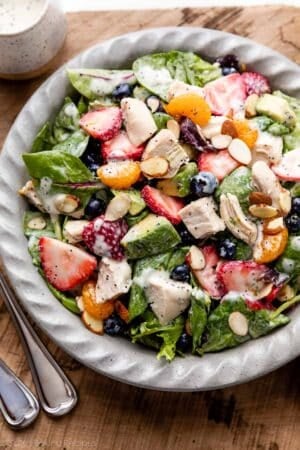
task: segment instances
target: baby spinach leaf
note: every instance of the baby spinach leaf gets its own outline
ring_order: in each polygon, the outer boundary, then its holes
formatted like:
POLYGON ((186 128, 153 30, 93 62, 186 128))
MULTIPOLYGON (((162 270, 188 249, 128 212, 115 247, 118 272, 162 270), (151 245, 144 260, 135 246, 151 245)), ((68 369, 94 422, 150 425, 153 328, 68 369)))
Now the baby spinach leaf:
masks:
POLYGON ((75 298, 66 296, 65 294, 58 290, 48 282, 43 271, 40 268, 39 272, 44 279, 45 282, 48 288, 55 297, 61 302, 64 307, 73 313, 78 314, 78 316, 81 312, 77 305, 75 298))
POLYGON ((80 115, 85 114, 88 110, 88 101, 82 96, 81 95, 77 105, 78 110, 80 115))
POLYGON ((89 136, 84 133, 83 131, 79 130, 71 134, 70 134, 68 138, 62 142, 60 142, 53 147, 53 150, 68 153, 74 156, 79 157, 84 153, 87 147, 89 140, 89 136))
POLYGON ((55 143, 55 141, 52 135, 51 127, 49 122, 46 122, 41 129, 40 129, 35 138, 32 145, 31 152, 34 153, 38 152, 52 149, 52 148, 55 143))
POLYGON ((133 70, 139 83, 148 90, 159 96, 166 101, 169 87, 174 79, 198 86, 202 86, 208 82, 220 77, 221 73, 220 68, 213 65, 203 60, 198 56, 190 52, 171 51, 167 53, 160 53, 139 57, 133 64, 133 70))
POLYGON ((80 115, 77 107, 70 97, 66 97, 63 105, 61 109, 57 115, 55 119, 53 127, 54 129, 54 136, 55 134, 55 129, 62 128, 69 131, 76 131, 79 127, 79 123, 80 115))
POLYGON ((274 311, 264 310, 260 310, 253 313, 249 321, 249 333, 252 338, 257 338, 267 334, 274 329, 280 326, 287 324, 291 320, 287 317, 282 314, 274 315, 274 311))
POLYGON ((200 289, 193 289, 193 293, 191 299, 191 304, 188 315, 189 319, 189 323, 191 328, 192 333, 193 345, 193 353, 200 346, 203 333, 205 329, 207 322, 208 313, 210 306, 211 301, 209 296, 200 289))
POLYGON ((53 182, 62 183, 78 183, 93 180, 93 175, 79 158, 69 154, 55 150, 53 151, 47 151, 36 153, 31 153, 23 154, 23 159, 31 177, 38 179, 45 177, 52 178, 53 182))
POLYGON ((114 88, 123 83, 126 83, 132 85, 136 84, 136 79, 134 73, 130 70, 116 70, 94 69, 67 69, 67 74, 71 83, 78 92, 90 100, 93 100, 110 95, 114 89, 114 88))
MULTIPOLYGON (((296 304, 300 302, 300 295, 298 295, 283 303, 274 311, 270 314, 271 320, 273 320, 277 319, 282 316, 282 314, 283 311, 290 308, 296 304)), ((284 317, 287 319, 286 315, 282 317, 284 317)))
POLYGON ((54 238, 56 237, 51 220, 49 216, 40 212, 34 211, 26 211, 23 217, 23 228, 25 236, 28 238, 28 250, 32 258, 33 264, 38 267, 40 266, 39 239, 43 236, 46 236, 54 238), (33 219, 39 218, 37 217, 41 217, 45 220, 46 224, 45 228, 42 230, 35 230, 29 227, 29 222, 33 219))

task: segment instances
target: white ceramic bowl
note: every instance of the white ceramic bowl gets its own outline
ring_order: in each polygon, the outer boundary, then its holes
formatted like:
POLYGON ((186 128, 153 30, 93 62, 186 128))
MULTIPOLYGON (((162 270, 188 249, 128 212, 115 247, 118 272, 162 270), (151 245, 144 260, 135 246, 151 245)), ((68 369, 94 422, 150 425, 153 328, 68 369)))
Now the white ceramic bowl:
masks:
MULTIPOLYGON (((0 249, 7 273, 20 298, 21 303, 41 328, 64 350, 87 366, 101 373, 118 380, 143 387, 155 389, 181 391, 208 390, 244 382, 269 372, 300 355, 300 307, 290 313, 292 320, 288 325, 267 336, 251 341, 236 348, 219 353, 208 354, 201 358, 196 356, 178 357, 170 364, 156 359, 154 352, 123 339, 106 336, 100 337, 88 331, 77 317, 68 312, 50 293, 32 263, 26 247, 26 241, 22 231, 22 216, 26 206, 24 201, 15 193, 28 177, 20 155, 29 150, 34 137, 41 125, 58 110, 65 95, 71 91, 63 66, 43 84, 26 104, 16 120, 8 136, 1 155, 0 204, 1 209, 0 228, 0 249)), ((148 30, 121 36, 90 48, 68 63, 69 67, 92 67, 115 68, 128 67, 137 56, 157 51, 175 49, 196 51, 201 55, 212 58, 228 53, 235 53, 252 68, 268 76, 274 88, 280 88, 291 95, 300 96, 300 70, 298 66, 276 52, 243 38, 222 32, 198 28, 166 28, 148 30)))

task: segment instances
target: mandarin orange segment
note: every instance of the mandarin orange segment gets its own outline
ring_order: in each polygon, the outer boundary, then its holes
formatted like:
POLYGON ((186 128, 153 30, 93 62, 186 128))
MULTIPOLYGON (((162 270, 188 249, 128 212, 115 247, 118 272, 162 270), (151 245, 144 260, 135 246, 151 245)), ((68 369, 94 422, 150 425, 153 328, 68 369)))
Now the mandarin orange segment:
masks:
POLYGON ((251 150, 253 148, 257 140, 258 136, 258 131, 254 129, 251 129, 247 121, 245 120, 234 120, 233 123, 236 129, 238 136, 238 138, 245 142, 251 150))
POLYGON ((116 312, 119 316, 124 322, 129 323, 129 312, 125 305, 119 300, 118 299, 115 303, 115 310, 116 312))
POLYGON ((288 240, 288 232, 286 228, 283 228, 279 233, 272 235, 267 234, 263 234, 262 239, 258 242, 254 251, 254 261, 260 264, 264 264, 269 263, 277 259, 284 251, 286 247, 288 240))
POLYGON ((103 320, 107 319, 114 311, 114 301, 110 300, 104 303, 96 303, 96 282, 92 280, 83 283, 82 294, 82 299, 84 307, 84 310, 88 312, 93 318, 103 320))
POLYGON ((139 180, 141 173, 140 166, 138 162, 130 161, 114 161, 102 166, 97 170, 97 174, 102 183, 113 189, 128 189, 139 180))
POLYGON ((177 117, 183 116, 187 117, 191 120, 196 124, 202 126, 206 125, 209 121, 211 117, 211 112, 209 107, 207 103, 204 98, 198 95, 194 94, 186 94, 175 97, 171 100, 165 107, 166 112, 171 115, 177 117))

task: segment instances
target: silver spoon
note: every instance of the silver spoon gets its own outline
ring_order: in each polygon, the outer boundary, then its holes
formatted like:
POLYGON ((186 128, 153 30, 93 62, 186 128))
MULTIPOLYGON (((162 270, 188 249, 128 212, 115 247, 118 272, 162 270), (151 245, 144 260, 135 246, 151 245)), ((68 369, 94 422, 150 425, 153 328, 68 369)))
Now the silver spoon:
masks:
POLYGON ((74 408, 78 401, 78 397, 75 388, 46 348, 30 324, 2 273, 0 271, 0 290, 7 308, 14 322, 22 343, 32 374, 39 400, 44 411, 51 416, 60 416, 68 413, 74 408))
POLYGON ((14 429, 21 429, 30 425, 38 416, 40 409, 39 404, 36 398, 32 393, 12 371, 11 371, 1 358, 0 360, 0 410, 2 413, 4 418, 10 427, 14 429))

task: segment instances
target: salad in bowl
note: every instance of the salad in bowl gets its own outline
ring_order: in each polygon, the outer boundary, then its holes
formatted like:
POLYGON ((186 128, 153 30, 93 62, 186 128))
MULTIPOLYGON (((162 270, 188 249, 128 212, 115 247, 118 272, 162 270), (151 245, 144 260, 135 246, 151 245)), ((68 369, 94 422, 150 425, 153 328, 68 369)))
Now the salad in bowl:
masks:
POLYGON ((135 343, 155 348, 159 357, 170 361, 189 352, 199 355, 224 350, 267 334, 290 321, 287 311, 299 302, 300 242, 300 100, 273 89, 265 75, 250 70, 232 54, 221 56, 209 63, 193 52, 173 51, 146 55, 135 60, 129 70, 68 69, 67 73, 75 95, 66 99, 53 121, 45 124, 36 136, 30 152, 23 155, 29 179, 19 192, 29 203, 23 223, 32 260, 52 293, 67 309, 80 316, 85 326, 95 333, 126 337, 135 343))

